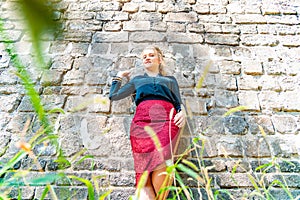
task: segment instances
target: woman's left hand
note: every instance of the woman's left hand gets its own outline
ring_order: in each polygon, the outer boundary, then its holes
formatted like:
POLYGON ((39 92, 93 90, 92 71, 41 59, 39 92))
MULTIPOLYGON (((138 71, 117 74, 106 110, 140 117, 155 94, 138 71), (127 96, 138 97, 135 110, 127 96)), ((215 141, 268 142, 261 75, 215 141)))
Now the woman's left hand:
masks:
POLYGON ((180 128, 182 128, 185 124, 186 120, 186 116, 184 112, 182 111, 179 112, 175 115, 174 120, 175 125, 179 127, 180 128))

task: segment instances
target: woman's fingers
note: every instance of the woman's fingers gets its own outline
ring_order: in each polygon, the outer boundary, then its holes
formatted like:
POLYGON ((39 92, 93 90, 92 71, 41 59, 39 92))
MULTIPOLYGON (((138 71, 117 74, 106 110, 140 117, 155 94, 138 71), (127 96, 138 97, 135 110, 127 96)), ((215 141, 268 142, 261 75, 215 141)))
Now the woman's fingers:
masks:
POLYGON ((175 125, 179 127, 180 128, 184 126, 185 122, 185 117, 183 113, 182 112, 181 110, 180 112, 175 115, 174 120, 175 125))

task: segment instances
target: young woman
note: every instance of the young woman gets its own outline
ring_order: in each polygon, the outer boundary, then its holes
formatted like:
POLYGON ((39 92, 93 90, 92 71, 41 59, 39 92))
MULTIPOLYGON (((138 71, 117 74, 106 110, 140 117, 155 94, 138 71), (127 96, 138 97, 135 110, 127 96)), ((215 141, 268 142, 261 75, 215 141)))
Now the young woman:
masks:
POLYGON ((141 189, 139 199, 142 200, 166 199, 168 192, 164 192, 159 194, 159 190, 163 187, 169 186, 172 181, 166 179, 166 165, 166 161, 170 160, 175 150, 176 144, 179 138, 179 129, 183 127, 185 123, 185 114, 181 107, 182 102, 180 96, 178 83, 173 76, 166 76, 164 70, 164 64, 163 55, 160 49, 156 47, 146 47, 142 53, 142 58, 145 71, 145 74, 137 76, 121 87, 122 77, 130 78, 130 71, 120 71, 113 79, 109 97, 112 101, 121 99, 131 95, 135 96, 136 109, 135 114, 130 127, 130 138, 134 160, 134 166, 136 174, 136 184, 137 186, 143 173, 147 172, 147 179, 143 188, 141 189))

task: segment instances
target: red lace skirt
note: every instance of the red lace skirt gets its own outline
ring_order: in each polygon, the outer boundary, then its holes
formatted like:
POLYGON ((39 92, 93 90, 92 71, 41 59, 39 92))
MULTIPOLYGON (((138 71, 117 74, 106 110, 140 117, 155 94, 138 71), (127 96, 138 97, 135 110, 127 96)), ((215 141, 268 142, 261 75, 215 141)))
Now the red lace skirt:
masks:
POLYGON ((176 113, 172 103, 162 100, 147 100, 142 102, 137 106, 136 110, 135 115, 132 121, 130 131, 130 138, 133 154, 134 162, 134 166, 136 174, 136 184, 138 184, 140 177, 144 171, 152 172, 156 168, 167 160, 171 158, 178 137, 179 129, 174 123, 174 117, 176 113))

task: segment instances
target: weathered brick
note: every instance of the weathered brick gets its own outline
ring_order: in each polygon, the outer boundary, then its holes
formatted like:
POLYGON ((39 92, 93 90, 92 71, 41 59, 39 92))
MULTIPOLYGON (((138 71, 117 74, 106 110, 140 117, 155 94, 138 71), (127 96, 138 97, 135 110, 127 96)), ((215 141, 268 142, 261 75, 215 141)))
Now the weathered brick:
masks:
POLYGON ((271 120, 270 116, 264 115, 259 115, 257 116, 253 116, 249 117, 247 121, 248 121, 249 127, 251 133, 254 134, 262 135, 263 133, 264 132, 265 133, 269 135, 271 135, 275 133, 274 127, 271 120), (263 130, 263 132, 261 131, 259 127, 260 125, 263 130))
POLYGON ((263 73, 262 63, 256 60, 250 59, 243 59, 241 63, 242 67, 244 73, 248 75, 262 75, 263 73))
POLYGON ((164 19, 164 21, 171 22, 196 22, 198 21, 197 14, 193 12, 189 12, 191 13, 167 13, 164 19))
POLYGON ((135 21, 146 21, 157 22, 162 20, 162 14, 158 13, 154 13, 140 12, 141 13, 136 13, 132 14, 132 20, 135 21))
POLYGON ((150 21, 127 21, 129 22, 124 22, 123 25, 123 30, 128 31, 143 31, 150 30, 150 21))
POLYGON ((220 107, 230 108, 238 106, 238 101, 236 93, 231 91, 223 91, 219 90, 215 92, 216 104, 219 108, 220 107))
POLYGON ((209 44, 220 44, 236 46, 239 45, 239 37, 238 35, 228 34, 225 35, 221 34, 206 34, 204 37, 204 41, 209 44))
POLYGON ((234 156, 234 157, 238 157, 243 155, 243 145, 241 139, 237 137, 229 136, 225 137, 224 136, 220 137, 216 143, 216 146, 218 153, 219 156, 229 157, 234 156))
POLYGON ((271 110, 278 111, 282 109, 283 107, 283 100, 279 93, 272 91, 263 91, 259 93, 258 96, 261 108, 264 110, 271 110))
POLYGON ((129 35, 128 32, 112 32, 114 33, 108 32, 96 32, 93 37, 93 41, 97 43, 97 42, 101 43, 102 42, 127 42, 128 40, 129 35))
POLYGON ((84 80, 84 73, 82 71, 76 70, 72 70, 74 71, 68 71, 64 77, 63 80, 62 84, 65 85, 79 85, 83 84, 84 80))
POLYGON ((275 115, 273 116, 272 117, 272 121, 274 125, 275 129, 277 132, 285 134, 286 133, 295 133, 297 130, 297 120, 294 116, 290 115, 275 115))
POLYGON ((260 111, 260 106, 257 94, 257 92, 253 91, 239 91, 238 96, 239 103, 241 106, 245 106, 247 110, 258 111, 260 111))
POLYGON ((199 14, 208 14, 210 10, 209 9, 209 4, 196 3, 193 7, 193 10, 199 14))
POLYGON ((267 21, 264 16, 263 16, 259 14, 244 14, 240 15, 233 15, 233 21, 237 24, 266 24, 267 22, 267 21))
POLYGON ((103 29, 106 31, 114 31, 116 32, 121 30, 122 29, 122 25, 121 22, 117 21, 112 21, 114 22, 108 22, 103 25, 103 29))
POLYGON ((138 12, 139 8, 139 4, 130 2, 126 3, 125 3, 122 8, 122 10, 129 13, 133 13, 138 12))
POLYGON ((243 45, 250 46, 269 46, 274 47, 272 46, 277 46, 280 42, 278 38, 279 37, 268 35, 242 35, 241 38, 241 42, 243 45))
POLYGON ((4 95, 6 96, 1 95, 0 98, 0 103, 1 101, 0 108, 0 112, 12 112, 18 105, 21 97, 17 94, 12 94, 14 95, 4 95))
POLYGON ((284 110, 287 111, 295 111, 299 112, 300 110, 299 99, 300 101, 299 97, 300 98, 298 94, 299 92, 299 90, 294 90, 296 91, 288 91, 282 94, 284 99, 284 110))
POLYGON ((260 85, 259 78, 255 76, 250 76, 244 75, 246 76, 242 76, 237 78, 238 88, 241 90, 255 90, 257 91, 260 87, 260 85))
MULTIPOLYGON (((237 81, 235 76, 228 74, 222 74, 218 76, 217 75, 216 81, 217 79, 217 87, 220 89, 225 89, 233 91, 236 91, 238 89, 237 85, 237 81)), ((211 70, 213 70, 212 68, 211 70)))
POLYGON ((173 32, 186 32, 186 25, 181 23, 175 22, 167 22, 167 31, 172 33, 173 32))
POLYGON ((68 32, 64 35, 64 39, 67 41, 82 42, 90 42, 92 38, 92 33, 88 31, 75 31, 77 32, 73 31, 73 32, 70 31, 68 32))
POLYGON ((203 39, 201 35, 193 33, 171 33, 167 34, 167 41, 171 43, 202 43, 203 39))
POLYGON ((103 12, 97 13, 96 18, 97 20, 104 21, 112 21, 110 20, 124 21, 129 19, 129 14, 127 13, 122 12, 118 11, 107 11, 103 12))
POLYGON ((197 114, 203 115, 207 114, 207 112, 206 101, 202 100, 196 100, 196 99, 192 97, 190 98, 187 97, 183 99, 184 102, 188 101, 190 106, 189 110, 190 108, 192 112, 192 113, 196 114, 199 115, 197 114))
POLYGON ((152 12, 156 10, 156 3, 154 2, 147 2, 143 3, 140 3, 139 5, 140 11, 152 12))
POLYGON ((137 42, 160 42, 165 40, 165 34, 163 34, 159 32, 152 31, 150 32, 135 32, 130 34, 129 39, 130 41, 137 42))
POLYGON ((2 37, 0 38, 0 42, 15 42, 19 41, 22 37, 23 36, 23 32, 18 30, 7 30, 6 29, 5 34, 7 34, 8 38, 4 38, 2 37))
POLYGON ((241 66, 239 62, 237 62, 224 60, 222 61, 217 62, 217 64, 221 72, 221 73, 228 74, 232 74, 237 75, 241 73, 241 66))

